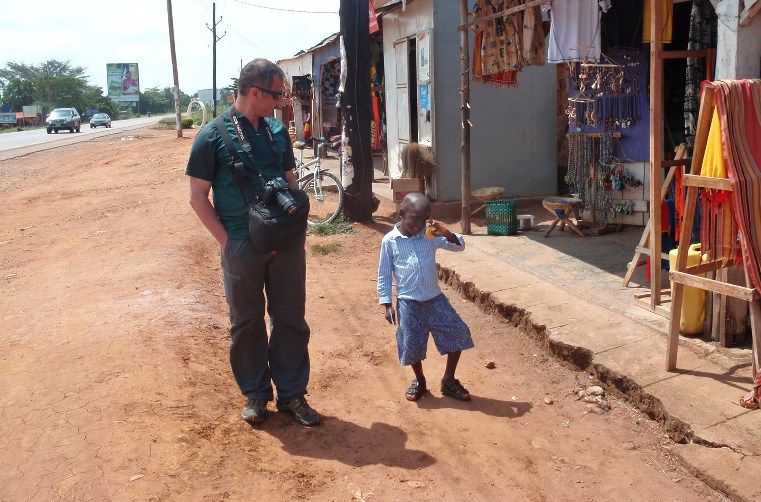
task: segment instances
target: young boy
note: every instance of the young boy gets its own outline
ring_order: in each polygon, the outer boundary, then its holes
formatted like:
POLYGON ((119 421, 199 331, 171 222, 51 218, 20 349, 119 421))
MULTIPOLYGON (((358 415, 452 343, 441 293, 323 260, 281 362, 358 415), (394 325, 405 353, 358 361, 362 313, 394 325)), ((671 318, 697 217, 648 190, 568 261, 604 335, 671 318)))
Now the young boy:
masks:
POLYGON ((399 358, 402 365, 411 365, 416 377, 404 394, 407 400, 416 401, 428 390, 421 363, 426 357, 428 333, 432 334, 436 346, 441 355, 447 354, 447 364, 441 383, 441 390, 444 395, 465 401, 470 400, 470 394, 454 376, 461 352, 474 346, 469 329, 451 305, 439 287, 435 259, 436 250, 440 248, 461 252, 464 248, 463 236, 453 233, 440 222, 430 219, 431 208, 428 199, 421 193, 410 193, 403 199, 400 211, 401 221, 382 239, 377 285, 380 305, 385 308, 385 318, 391 324, 397 324, 397 314, 392 306, 391 288, 393 275, 397 286, 398 329, 396 334, 399 358))

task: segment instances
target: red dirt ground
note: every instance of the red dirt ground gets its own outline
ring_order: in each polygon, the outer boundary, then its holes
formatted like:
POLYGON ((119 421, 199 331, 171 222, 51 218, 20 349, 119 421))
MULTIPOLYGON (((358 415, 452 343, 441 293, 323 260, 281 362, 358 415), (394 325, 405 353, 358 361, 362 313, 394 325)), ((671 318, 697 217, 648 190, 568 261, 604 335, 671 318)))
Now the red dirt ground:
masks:
MULTIPOLYGON (((274 412, 266 423, 254 429, 237 418, 243 403, 228 366, 228 317, 221 284, 218 247, 190 210, 184 168, 192 138, 177 139, 173 131, 141 129, 129 140, 116 135, 1 162, 0 279, 4 292, 0 301, 0 500, 209 499, 430 500, 497 499, 558 500, 720 500, 676 463, 664 449, 668 442, 656 425, 614 398, 612 412, 595 416, 569 393, 585 375, 559 365, 516 328, 462 299, 455 291, 445 291, 473 331, 476 348, 463 354, 458 375, 474 396, 470 404, 443 398, 437 388, 415 404, 402 398, 412 373, 397 363, 393 328, 386 324, 374 292, 380 238, 390 227, 392 207, 384 202, 373 225, 355 225, 356 234, 308 238, 308 245, 337 241, 342 248, 324 256, 308 251, 308 320, 312 329, 310 402, 326 416, 323 425, 310 429, 296 425, 291 418, 274 412), (485 369, 486 360, 494 360, 496 369, 485 369)), ((444 366, 432 345, 425 365, 430 382, 437 382, 444 366)))

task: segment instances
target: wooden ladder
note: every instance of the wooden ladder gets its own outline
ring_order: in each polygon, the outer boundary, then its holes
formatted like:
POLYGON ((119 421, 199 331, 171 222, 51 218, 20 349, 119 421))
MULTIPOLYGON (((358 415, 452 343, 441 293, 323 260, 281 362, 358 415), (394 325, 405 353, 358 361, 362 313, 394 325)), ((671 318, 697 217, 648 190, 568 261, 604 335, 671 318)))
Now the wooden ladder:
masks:
POLYGON ((729 179, 706 177, 699 175, 705 153, 710 126, 715 104, 715 87, 707 82, 700 108, 693 159, 689 173, 684 175, 684 183, 687 190, 684 220, 681 229, 676 266, 670 273, 670 277, 673 282, 669 335, 666 369, 672 371, 676 370, 681 311, 685 285, 741 299, 750 303, 750 321, 752 333, 752 373, 754 378, 760 366, 761 352, 758 337, 761 333, 761 296, 756 289, 752 287, 746 267, 745 269, 746 287, 702 277, 698 274, 716 271, 734 265, 730 258, 720 258, 693 266, 687 267, 688 243, 692 232, 699 188, 706 188, 732 191, 732 185, 729 179))

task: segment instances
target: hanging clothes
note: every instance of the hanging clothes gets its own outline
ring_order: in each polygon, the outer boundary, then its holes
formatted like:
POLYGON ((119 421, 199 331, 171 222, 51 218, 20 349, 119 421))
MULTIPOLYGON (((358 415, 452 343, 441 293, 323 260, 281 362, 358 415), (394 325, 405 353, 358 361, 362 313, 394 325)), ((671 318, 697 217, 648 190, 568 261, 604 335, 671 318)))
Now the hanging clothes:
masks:
POLYGON ((533 65, 540 66, 545 64, 546 60, 546 54, 545 43, 546 35, 542 23, 541 11, 539 6, 534 6, 523 11, 523 18, 522 27, 523 29, 521 45, 522 55, 524 61, 524 65, 533 65))
MULTIPOLYGON (((710 126, 703 162, 701 168, 700 175, 702 176, 727 179, 727 175, 721 131, 721 123, 719 117, 718 109, 714 108, 713 114, 710 126)), ((718 206, 729 198, 731 192, 720 190, 709 190, 703 190, 703 198, 714 206, 718 206)))
MULTIPOLYGON (((687 60, 684 108, 685 132, 685 140, 689 147, 693 148, 700 102, 700 82, 706 79, 710 80, 713 76, 706 76, 706 60, 702 58, 688 58, 687 60)), ((709 0, 692 0, 688 45, 687 50, 697 50, 711 48, 715 48, 717 44, 717 17, 714 9, 709 0)))
POLYGON ((603 51, 619 48, 632 48, 641 49, 642 45, 643 0, 612 0, 612 7, 601 16, 601 46, 603 51))
POLYGON ((507 69, 488 74, 484 74, 482 61, 482 57, 484 50, 483 44, 484 32, 482 30, 476 33, 475 37, 472 67, 472 72, 474 81, 494 85, 498 87, 507 86, 515 86, 518 82, 517 80, 518 70, 507 69))
POLYGON ((731 193, 732 210, 735 222, 740 232, 740 241, 743 260, 754 287, 761 293, 761 220, 758 216, 761 212, 761 80, 733 80, 717 82, 717 103, 722 122, 722 134, 726 156, 727 170, 733 189, 731 193))
MULTIPOLYGON (((667 43, 672 42, 673 34, 673 0, 658 0, 661 2, 662 11, 663 27, 661 33, 662 42, 667 43)), ((651 39, 651 30, 650 26, 651 22, 651 18, 650 14, 651 10, 650 0, 644 0, 643 13, 643 43, 650 43, 651 39)))
POLYGON ((551 17, 551 27, 548 39, 548 52, 547 63, 559 63, 567 61, 598 61, 601 49, 600 36, 600 6, 606 12, 610 7, 610 1, 586 0, 564 0, 552 2, 550 9, 551 17))
MULTIPOLYGON (((522 66, 521 62, 520 39, 519 32, 522 32, 522 13, 518 12, 514 15, 498 17, 482 22, 483 37, 481 46, 483 75, 490 75, 508 69, 518 69, 522 66)), ((521 0, 477 0, 474 19, 482 18, 521 4, 521 0)))

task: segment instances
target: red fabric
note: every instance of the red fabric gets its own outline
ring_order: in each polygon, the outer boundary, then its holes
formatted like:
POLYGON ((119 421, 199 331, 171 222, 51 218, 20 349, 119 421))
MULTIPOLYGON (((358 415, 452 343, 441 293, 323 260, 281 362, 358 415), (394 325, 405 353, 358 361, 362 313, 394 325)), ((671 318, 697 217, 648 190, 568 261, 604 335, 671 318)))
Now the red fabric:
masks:
POLYGON ((740 232, 740 241, 743 261, 754 287, 761 293, 761 220, 759 216, 761 212, 761 80, 735 80, 714 82, 717 107, 721 120, 723 145, 727 167, 727 173, 733 188, 731 195, 733 219, 740 232))

